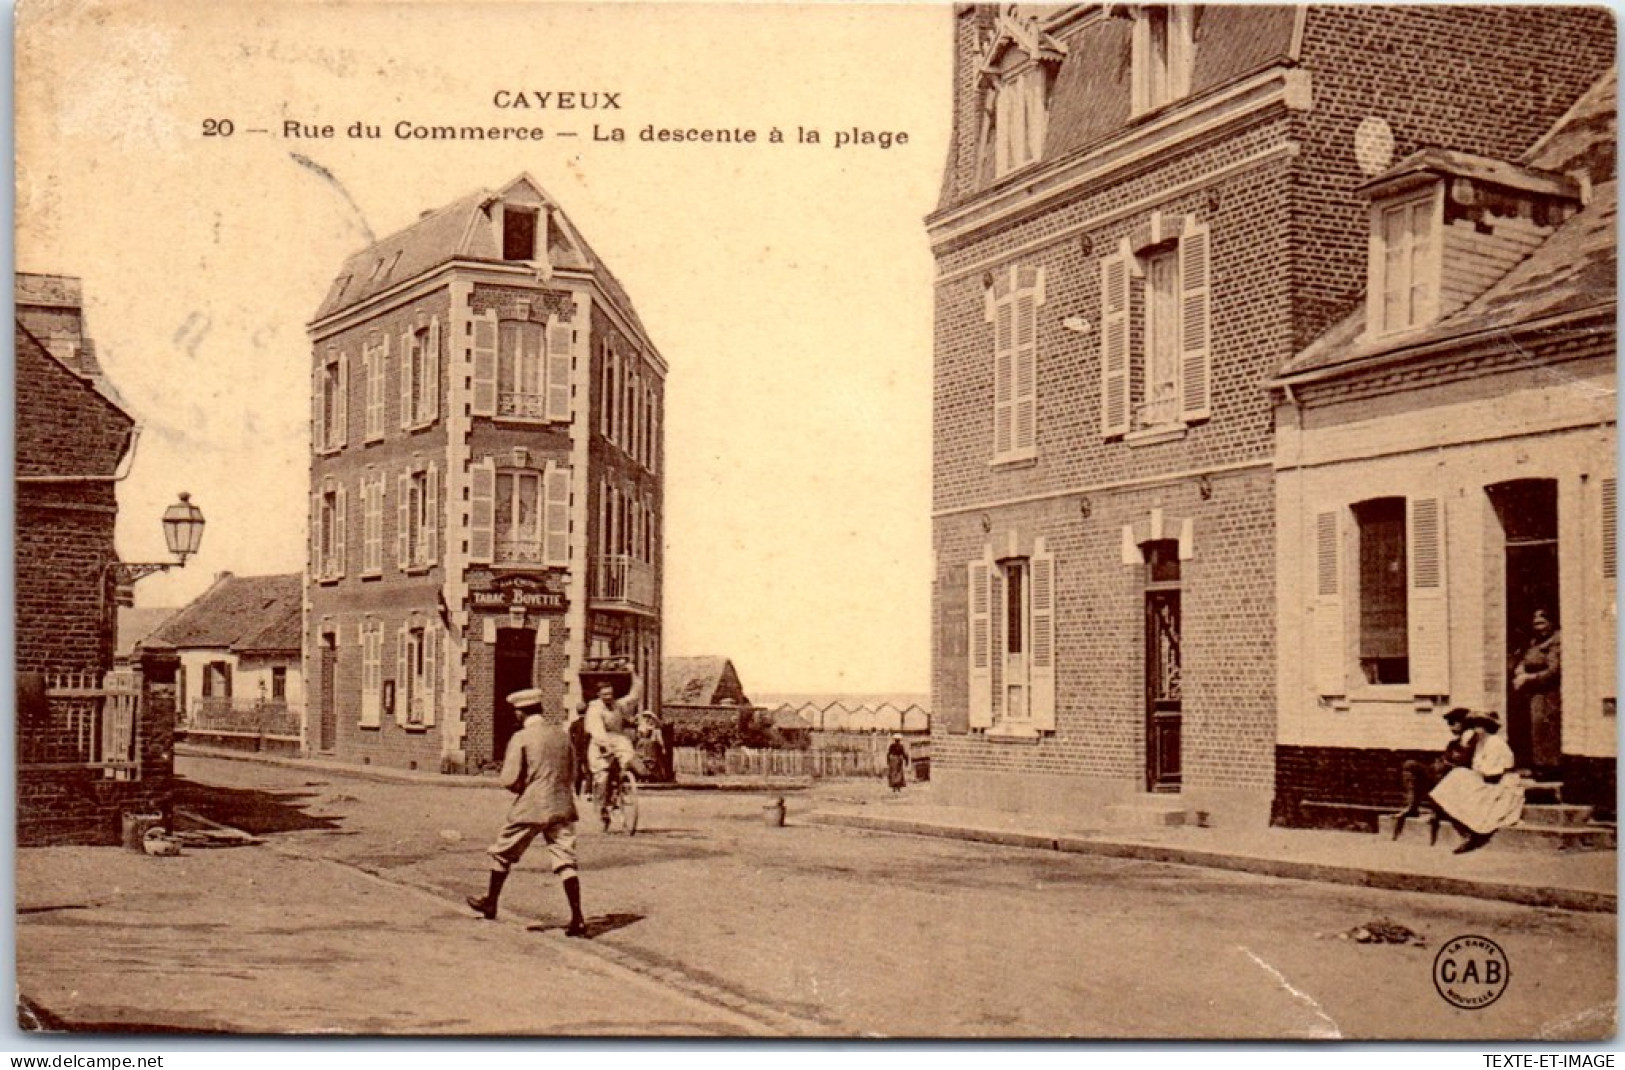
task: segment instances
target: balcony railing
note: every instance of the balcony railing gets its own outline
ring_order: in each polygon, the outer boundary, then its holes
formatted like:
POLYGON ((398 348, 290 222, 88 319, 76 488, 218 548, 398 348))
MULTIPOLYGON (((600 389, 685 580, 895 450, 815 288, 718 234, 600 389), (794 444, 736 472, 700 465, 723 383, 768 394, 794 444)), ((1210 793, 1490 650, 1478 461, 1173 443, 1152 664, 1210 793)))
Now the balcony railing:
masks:
POLYGON ((655 573, 651 564, 626 555, 598 555, 592 563, 590 598, 596 602, 617 604, 630 608, 653 611, 657 608, 655 573))
POLYGON ((542 393, 528 393, 509 391, 501 391, 498 396, 498 415, 502 416, 535 419, 546 419, 546 395, 542 393))
POLYGON ((498 563, 512 564, 541 565, 544 561, 544 541, 539 538, 532 539, 498 536, 495 541, 495 558, 498 563))

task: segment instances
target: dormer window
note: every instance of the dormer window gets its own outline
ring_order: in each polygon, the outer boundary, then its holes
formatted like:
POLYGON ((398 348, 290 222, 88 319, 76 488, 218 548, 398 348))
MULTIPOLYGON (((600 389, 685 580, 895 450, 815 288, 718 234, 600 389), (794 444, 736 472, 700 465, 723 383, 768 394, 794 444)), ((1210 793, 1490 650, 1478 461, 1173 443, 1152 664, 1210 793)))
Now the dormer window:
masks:
POLYGON ((993 36, 985 51, 981 71, 984 87, 984 152, 991 157, 993 178, 1001 177, 1043 158, 1051 91, 1056 71, 1066 52, 1066 47, 1041 30, 1037 18, 1019 14, 1015 5, 1009 5, 999 16, 993 36))
POLYGON ((1190 95, 1193 58, 1195 9, 1190 6, 1146 6, 1130 8, 1134 22, 1132 38, 1132 113, 1137 117, 1190 95))
POLYGON ((503 208, 503 260, 526 261, 536 259, 537 213, 535 209, 527 209, 508 205, 503 208))
POLYGON ((1487 157, 1437 148, 1424 148, 1365 185, 1361 190, 1371 199, 1367 299, 1367 334, 1378 338, 1416 330, 1445 319, 1472 302, 1545 241, 1580 205, 1580 189, 1571 178, 1487 157))
POLYGON ((1368 311, 1373 334, 1385 335, 1425 326, 1436 318, 1438 302, 1438 228, 1435 190, 1429 188, 1418 195, 1373 207, 1371 300, 1368 311))

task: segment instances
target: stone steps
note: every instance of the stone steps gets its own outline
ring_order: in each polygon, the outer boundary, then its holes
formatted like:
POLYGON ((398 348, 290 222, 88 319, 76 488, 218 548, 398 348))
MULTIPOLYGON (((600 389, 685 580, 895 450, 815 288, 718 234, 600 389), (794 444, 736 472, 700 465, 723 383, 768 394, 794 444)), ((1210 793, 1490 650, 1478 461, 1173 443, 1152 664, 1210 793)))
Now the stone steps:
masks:
MULTIPOLYGON (((1590 822, 1592 807, 1526 804, 1522 819, 1517 825, 1497 831, 1483 850, 1545 852, 1615 849, 1617 840, 1615 826, 1590 822)), ((1425 810, 1422 815, 1409 819, 1399 839, 1406 843, 1427 845, 1430 837, 1430 816, 1425 810)), ((1449 820, 1440 821, 1437 836, 1437 847, 1442 850, 1454 849, 1462 839, 1449 820)), ((1392 839, 1395 816, 1387 813, 1378 820, 1378 836, 1392 839)))

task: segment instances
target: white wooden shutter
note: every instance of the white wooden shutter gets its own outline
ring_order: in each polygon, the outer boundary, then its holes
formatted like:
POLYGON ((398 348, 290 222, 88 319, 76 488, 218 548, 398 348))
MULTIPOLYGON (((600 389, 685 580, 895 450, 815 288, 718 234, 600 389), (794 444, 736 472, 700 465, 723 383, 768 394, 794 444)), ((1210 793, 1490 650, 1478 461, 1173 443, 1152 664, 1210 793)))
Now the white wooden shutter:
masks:
POLYGON ((335 445, 342 446, 346 444, 348 433, 349 360, 349 354, 341 350, 338 354, 337 371, 337 389, 334 419, 336 427, 335 445))
POLYGON ((363 688, 361 698, 361 726, 376 727, 381 723, 381 627, 378 622, 369 620, 361 622, 360 629, 363 664, 363 688))
POLYGON ((397 475, 398 500, 397 505, 397 560, 398 568, 405 572, 410 566, 410 525, 412 521, 410 509, 410 469, 397 475))
POLYGON ((545 543, 544 558, 545 564, 551 567, 567 567, 569 563, 569 503, 571 476, 570 468, 550 465, 544 476, 544 535, 545 543))
POLYGON ((363 558, 361 570, 364 575, 376 572, 380 566, 379 558, 378 529, 380 518, 380 504, 374 475, 369 472, 363 474, 361 482, 363 513, 363 558))
POLYGON ((1130 426, 1129 323, 1129 265, 1127 256, 1114 255, 1103 258, 1100 263, 1102 320, 1101 343, 1101 433, 1105 438, 1125 434, 1130 426))
POLYGON ((334 573, 335 577, 342 577, 347 570, 347 487, 341 483, 335 491, 334 526, 334 540, 335 566, 334 573))
POLYGON ((1030 654, 1031 718, 1035 728, 1042 731, 1053 731, 1055 727, 1056 679, 1055 648, 1055 557, 1038 547, 1030 560, 1031 583, 1030 600, 1031 621, 1030 654))
POLYGON ((495 464, 493 458, 487 457, 470 465, 470 525, 469 562, 488 564, 494 559, 494 526, 495 464))
POLYGON ((396 675, 395 720, 398 726, 404 726, 408 723, 410 698, 412 690, 408 640, 409 630, 408 625, 403 623, 397 631, 397 660, 396 675))
POLYGON ((360 352, 361 356, 363 380, 363 442, 374 438, 374 374, 376 363, 374 356, 374 347, 370 341, 363 341, 360 352))
POLYGON ((1014 443, 1013 364, 1014 354, 1013 303, 1008 298, 996 301, 993 314, 994 326, 994 452, 995 458, 1005 456, 1013 450, 1014 443))
POLYGON ((440 408, 441 327, 439 317, 430 319, 428 335, 428 353, 424 363, 426 379, 425 390, 427 410, 426 419, 431 422, 439 416, 440 408))
POLYGON ((318 352, 316 365, 312 379, 312 451, 316 454, 324 453, 326 446, 325 405, 326 365, 318 352))
POLYGON ((427 727, 435 725, 440 696, 440 664, 443 646, 440 628, 436 622, 432 621, 425 625, 423 641, 425 645, 424 656, 422 723, 427 727))
POLYGON ((413 333, 409 326, 400 336, 400 356, 399 360, 400 372, 400 407, 399 426, 404 429, 412 428, 415 418, 413 399, 413 381, 414 373, 412 353, 413 333))
POLYGON ((392 346, 390 336, 381 333, 377 343, 379 370, 378 395, 377 399, 378 413, 377 418, 380 438, 387 424, 387 370, 392 346))
POLYGON ((1209 228, 1196 225, 1186 231, 1179 242, 1180 300, 1181 417, 1187 421, 1206 419, 1211 416, 1211 257, 1209 228))
POLYGON ((1013 367, 1013 448, 1018 454, 1035 450, 1036 436, 1037 370, 1037 308, 1040 295, 1034 286, 1017 291, 1013 303, 1014 332, 1013 367))
POLYGON ((1313 592, 1312 674, 1316 693, 1322 695, 1344 695, 1347 690, 1346 678, 1347 660, 1345 644, 1345 611, 1342 593, 1343 583, 1342 570, 1343 512, 1339 510, 1317 513, 1315 527, 1313 592))
POLYGON ((554 323, 549 325, 547 333, 546 370, 546 418, 553 421, 566 421, 570 419, 572 343, 572 330, 568 324, 554 323))
POLYGON ((968 623, 969 627, 968 657, 969 661, 969 723, 972 728, 986 728, 992 726, 992 666, 993 646, 992 633, 991 580, 992 562, 984 558, 968 565, 969 603, 968 623))
POLYGON ((1414 694, 1443 696, 1450 694, 1448 612, 1444 507, 1441 498, 1410 498, 1407 511, 1408 647, 1410 682, 1414 694))
POLYGON ((421 536, 425 552, 424 560, 431 565, 437 563, 440 522, 439 500, 440 475, 438 462, 431 462, 426 473, 425 510, 425 523, 421 536))
POLYGON ((492 313, 473 318, 472 373, 472 387, 471 410, 474 415, 494 416, 497 408, 497 356, 498 334, 497 321, 492 313))
POLYGON ((1614 477, 1605 477, 1601 482, 1601 569, 1603 584, 1600 593, 1600 619, 1597 631, 1598 644, 1596 654, 1591 659, 1598 668, 1599 695, 1603 698, 1616 698, 1617 692, 1617 481, 1614 477))
POLYGON ((321 538, 322 528, 321 497, 320 493, 312 493, 310 497, 310 510, 308 530, 309 536, 309 571, 313 580, 323 579, 324 565, 321 554, 321 538))

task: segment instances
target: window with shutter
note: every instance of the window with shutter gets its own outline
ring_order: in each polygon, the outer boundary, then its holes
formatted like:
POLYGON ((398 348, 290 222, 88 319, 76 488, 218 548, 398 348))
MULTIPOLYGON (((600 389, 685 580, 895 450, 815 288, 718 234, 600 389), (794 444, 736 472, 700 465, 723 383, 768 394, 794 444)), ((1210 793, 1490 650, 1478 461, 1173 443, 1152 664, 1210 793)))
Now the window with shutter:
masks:
POLYGON ((332 578, 342 578, 346 572, 347 564, 347 487, 340 483, 334 493, 334 504, 335 532, 333 540, 334 552, 334 562, 331 572, 332 578))
POLYGON ((1209 232, 1206 226, 1188 227, 1179 240, 1180 304, 1180 417, 1187 422, 1206 419, 1211 415, 1211 305, 1209 232))
POLYGON ((412 524, 410 487, 411 483, 411 471, 403 471, 397 475, 397 567, 404 572, 411 567, 411 545, 410 536, 412 524))
POLYGON ((546 540, 545 563, 551 567, 568 567, 570 562, 569 543, 570 468, 550 465, 545 477, 545 536, 546 540))
POLYGON ((423 418, 426 423, 433 423, 439 416, 440 400, 441 334, 440 319, 436 317, 430 319, 427 341, 427 356, 425 362, 426 388, 424 392, 425 406, 423 418))
POLYGON ((430 622, 424 629, 424 655, 422 723, 426 728, 435 725, 441 694, 440 685, 443 654, 443 635, 437 624, 430 622))
POLYGON ((470 465, 470 520, 469 555, 471 563, 488 564, 494 560, 495 545, 494 509, 496 490, 496 473, 494 460, 488 457, 470 465))
POLYGON ((382 626, 378 621, 369 618, 360 624, 360 634, 362 657, 362 684, 360 725, 364 727, 378 727, 381 722, 382 700, 382 673, 381 668, 382 626))
POLYGON ((1448 606, 1446 575, 1447 545, 1445 538, 1445 512, 1442 498, 1426 497, 1409 500, 1409 529, 1406 534, 1409 551, 1409 598, 1407 613, 1410 679, 1412 690, 1416 695, 1447 696, 1450 692, 1448 606))
POLYGON ((1101 428, 1103 437, 1119 436, 1128 432, 1130 424, 1129 258, 1120 254, 1102 258, 1100 269, 1102 294, 1101 369, 1101 428))
POLYGON ((1190 94, 1194 49, 1194 26, 1198 10, 1192 5, 1141 5, 1127 8, 1127 13, 1134 21, 1131 37, 1131 105, 1133 116, 1142 115, 1184 98, 1190 94))
POLYGON ((312 391, 311 440, 313 453, 320 454, 326 451, 326 427, 325 412, 327 400, 326 387, 326 363, 319 359, 312 373, 311 384, 312 391))
POLYGON ((404 727, 409 723, 412 688, 412 661, 409 648, 409 627, 403 623, 396 634, 397 641, 395 715, 397 725, 404 727))
POLYGON ((993 652, 991 588, 993 565, 989 555, 980 560, 970 562, 967 568, 968 600, 969 723, 971 728, 990 728, 993 722, 992 683, 992 664, 993 652))
POLYGON ((497 320, 494 314, 488 313, 473 318, 471 413, 480 416, 495 416, 498 408, 497 355, 499 342, 497 320))
POLYGON ((330 444, 335 448, 342 448, 346 443, 348 431, 349 363, 348 354, 341 350, 337 355, 336 392, 333 423, 330 427, 330 444))
POLYGON ((1326 511, 1316 515, 1314 553, 1312 667, 1315 691, 1321 695, 1342 695, 1347 693, 1346 670, 1344 605, 1342 597, 1342 539, 1340 511, 1326 511))
POLYGON ((1046 552, 1042 540, 1038 540, 1030 565, 1030 650, 1029 654, 1031 697, 1030 708, 1033 727, 1040 731, 1054 731, 1056 720, 1055 597, 1055 562, 1053 556, 1046 552))
POLYGON ((547 337, 546 374, 546 417, 551 421, 569 421, 571 417, 570 409, 571 397, 571 372, 573 341, 573 331, 569 325, 555 322, 549 328, 547 337))
POLYGON ((366 575, 378 575, 382 572, 383 475, 370 467, 362 479, 362 491, 364 519, 364 545, 362 573, 366 575))
POLYGON ((430 565, 437 563, 440 525, 440 474, 438 462, 431 462, 426 472, 426 492, 423 521, 422 541, 424 549, 424 563, 430 565))
POLYGON ((1038 308, 1044 303, 1042 268, 1012 266, 1007 276, 998 277, 989 292, 986 317, 993 325, 994 391, 994 463, 1030 460, 1036 456, 1036 433, 1038 364, 1038 308))

